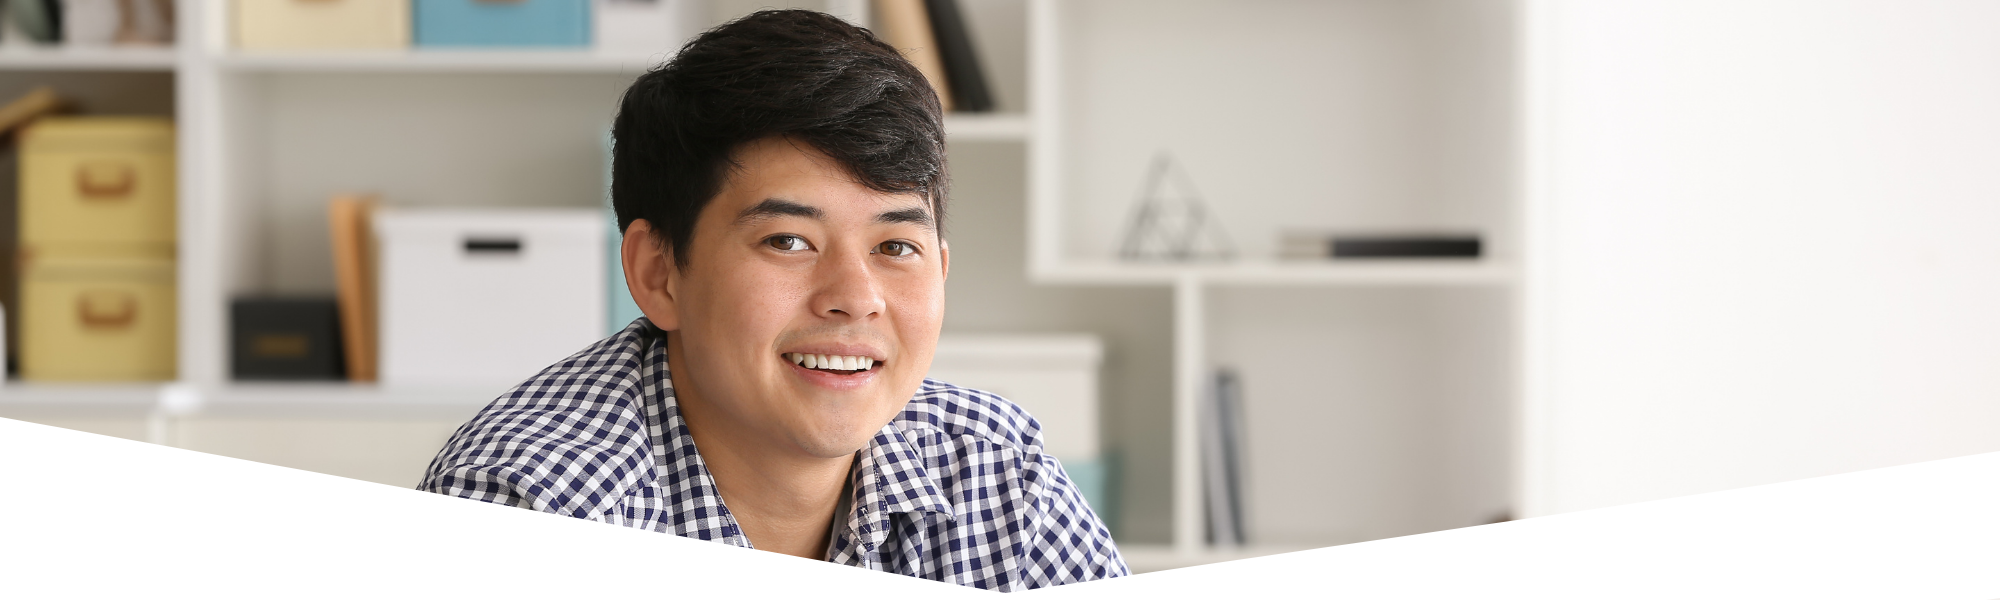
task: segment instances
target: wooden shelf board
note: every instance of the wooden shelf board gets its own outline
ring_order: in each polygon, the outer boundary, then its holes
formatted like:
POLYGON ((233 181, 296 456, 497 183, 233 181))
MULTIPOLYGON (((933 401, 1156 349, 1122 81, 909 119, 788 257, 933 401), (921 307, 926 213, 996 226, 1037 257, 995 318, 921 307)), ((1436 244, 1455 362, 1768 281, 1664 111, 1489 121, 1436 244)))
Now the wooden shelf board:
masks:
POLYGON ((667 54, 642 55, 602 53, 587 49, 569 50, 518 50, 514 49, 462 50, 409 49, 400 50, 298 51, 236 51, 217 56, 216 61, 223 69, 241 72, 283 73, 290 72, 422 72, 438 73, 459 72, 512 73, 591 73, 639 75, 670 58, 667 54))
POLYGON ((400 388, 341 382, 282 382, 258 383, 238 382, 217 388, 202 390, 203 401, 197 414, 202 416, 227 417, 361 419, 382 418, 468 418, 507 390, 507 385, 478 388, 400 388))
POLYGON ((1082 285, 1169 285, 1187 276, 1209 284, 1259 286, 1453 286, 1506 285, 1517 279, 1512 263, 1492 259, 1459 261, 1411 259, 1344 262, 1301 262, 1245 261, 1221 263, 1169 264, 1101 261, 1078 261, 1031 269, 1031 278, 1040 283, 1082 285))
POLYGON ((159 403, 161 383, 33 383, 11 380, 0 386, 0 417, 11 415, 41 415, 52 414, 85 417, 93 416, 139 418, 151 413, 159 403))
POLYGON ((10 45, 0 49, 0 71, 21 70, 51 71, 72 70, 115 71, 168 71, 174 69, 178 58, 178 51, 172 47, 136 47, 40 46, 10 45))
MULTIPOLYGON (((216 387, 192 388, 199 400, 191 406, 170 411, 174 416, 241 418, 356 419, 409 419, 468 418, 505 391, 507 386, 426 389, 396 388, 340 382, 239 382, 216 387)), ((144 416, 165 408, 161 400, 170 383, 123 384, 48 384, 9 382, 0 388, 0 414, 102 416, 144 416)))

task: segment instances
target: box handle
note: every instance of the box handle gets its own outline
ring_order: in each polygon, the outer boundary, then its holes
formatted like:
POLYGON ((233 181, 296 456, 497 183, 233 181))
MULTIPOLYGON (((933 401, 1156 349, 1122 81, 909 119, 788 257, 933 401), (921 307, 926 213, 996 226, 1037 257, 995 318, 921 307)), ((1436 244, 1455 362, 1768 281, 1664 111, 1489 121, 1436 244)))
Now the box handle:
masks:
POLYGON ((77 168, 75 178, 79 194, 86 200, 115 200, 128 198, 136 186, 136 169, 129 163, 117 161, 89 161, 80 164, 77 168))
POLYGON ((77 304, 78 317, 86 329, 122 329, 130 327, 136 320, 138 309, 138 301, 137 296, 129 292, 106 290, 94 290, 85 292, 78 297, 77 304))
POLYGON ((520 255, 523 247, 521 240, 517 237, 469 237, 464 240, 463 247, 466 254, 476 256, 520 255))

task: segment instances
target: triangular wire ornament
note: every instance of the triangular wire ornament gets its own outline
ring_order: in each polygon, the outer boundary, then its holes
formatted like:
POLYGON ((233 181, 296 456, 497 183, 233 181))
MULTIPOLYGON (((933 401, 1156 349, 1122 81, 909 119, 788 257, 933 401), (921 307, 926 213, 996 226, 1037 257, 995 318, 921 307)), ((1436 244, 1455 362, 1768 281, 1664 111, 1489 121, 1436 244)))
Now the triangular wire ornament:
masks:
POLYGON ((1225 233, 1214 220, 1186 173, 1168 153, 1162 152, 1154 159, 1135 205, 1133 216, 1120 248, 1120 257, 1127 260, 1162 260, 1179 261, 1233 259, 1234 249, 1225 233))

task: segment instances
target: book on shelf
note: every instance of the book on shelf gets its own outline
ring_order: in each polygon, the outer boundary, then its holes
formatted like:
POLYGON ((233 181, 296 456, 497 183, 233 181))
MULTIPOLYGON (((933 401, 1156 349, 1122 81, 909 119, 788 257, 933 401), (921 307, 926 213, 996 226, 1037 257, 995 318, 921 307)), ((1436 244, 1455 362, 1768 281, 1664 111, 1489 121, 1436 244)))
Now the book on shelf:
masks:
POLYGON ((945 111, 954 110, 955 103, 949 87, 943 59, 924 0, 874 0, 873 5, 883 40, 902 52, 933 86, 945 111))
POLYGON ((994 103, 961 10, 957 0, 926 0, 925 4, 938 50, 944 65, 945 76, 957 111, 968 112, 987 112, 994 109, 994 103))
POLYGON ((1202 478, 1208 539, 1211 544, 1224 547, 1241 546, 1246 542, 1242 488, 1241 385, 1237 375, 1233 370, 1223 369, 1215 373, 1209 393, 1203 403, 1200 418, 1201 434, 1202 478))
POLYGON ((1419 258, 1480 258, 1484 246, 1479 235, 1467 233, 1332 233, 1309 231, 1288 231, 1280 235, 1279 258, 1290 260, 1419 258))
POLYGON ((352 381, 375 381, 377 377, 377 309, 375 249, 372 241, 371 220, 379 200, 371 195, 339 195, 329 202, 329 222, 335 270, 341 339, 348 379, 352 381))

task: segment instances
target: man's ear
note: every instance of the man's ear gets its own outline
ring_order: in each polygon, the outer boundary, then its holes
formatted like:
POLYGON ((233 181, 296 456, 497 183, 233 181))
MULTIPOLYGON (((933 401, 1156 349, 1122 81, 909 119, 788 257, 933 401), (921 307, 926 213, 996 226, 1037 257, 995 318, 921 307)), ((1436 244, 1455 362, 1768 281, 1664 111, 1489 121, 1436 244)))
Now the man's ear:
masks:
POLYGON ((664 331, 678 330, 678 313, 675 293, 680 275, 673 259, 671 249, 664 236, 643 219, 635 219, 626 228, 621 245, 621 261, 629 292, 640 309, 656 327, 664 331))
POLYGON ((939 256, 943 271, 942 278, 948 279, 950 257, 949 254, 949 243, 941 237, 939 239, 939 256))

